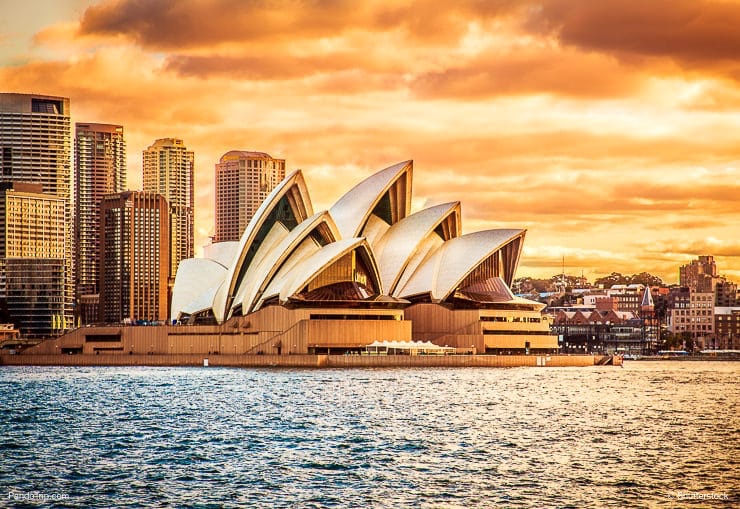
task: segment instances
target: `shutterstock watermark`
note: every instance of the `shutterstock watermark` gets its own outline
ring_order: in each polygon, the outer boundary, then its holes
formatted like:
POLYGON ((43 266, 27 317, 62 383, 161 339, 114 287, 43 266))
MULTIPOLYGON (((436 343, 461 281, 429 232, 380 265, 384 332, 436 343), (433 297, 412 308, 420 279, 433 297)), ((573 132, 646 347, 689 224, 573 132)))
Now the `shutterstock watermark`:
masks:
POLYGON ((726 493, 710 492, 706 493, 698 492, 692 492, 688 491, 686 492, 676 492, 674 497, 678 500, 729 500, 729 495, 726 493))
POLYGON ((22 492, 8 491, 6 500, 29 502, 52 502, 65 500, 69 500, 70 496, 68 494, 60 493, 44 493, 36 491, 30 492, 22 492))

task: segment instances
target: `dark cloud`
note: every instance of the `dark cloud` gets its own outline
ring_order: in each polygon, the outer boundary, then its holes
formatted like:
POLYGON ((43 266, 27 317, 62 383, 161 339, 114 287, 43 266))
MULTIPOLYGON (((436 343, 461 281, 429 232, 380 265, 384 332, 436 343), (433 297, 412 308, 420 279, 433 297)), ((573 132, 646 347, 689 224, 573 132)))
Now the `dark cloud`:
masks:
POLYGON ((205 56, 175 55, 168 57, 165 62, 164 68, 181 76, 209 78, 220 76, 238 79, 255 80, 275 80, 296 79, 322 73, 339 71, 353 66, 351 57, 347 55, 334 54, 303 57, 293 57, 289 55, 261 56, 243 56, 237 57, 214 55, 205 56))
MULTIPOLYGON (((322 73, 357 71, 409 73, 411 91, 419 97, 475 100, 487 97, 541 93, 588 98, 625 96, 639 89, 648 75, 670 75, 682 72, 706 73, 740 81, 740 4, 704 0, 595 2, 588 0, 553 0, 517 2, 513 0, 413 1, 393 3, 340 0, 163 0, 153 3, 147 0, 109 0, 88 8, 80 21, 78 34, 123 37, 151 50, 178 51, 165 61, 166 68, 184 76, 221 75, 243 80, 272 80, 295 79, 322 73), (483 32, 495 33, 501 21, 530 40, 513 48, 488 47, 484 53, 449 59, 473 23, 483 32), (411 55, 411 49, 429 52, 420 61, 418 53, 404 58, 388 58, 366 41, 367 37, 382 37, 385 33, 398 47, 398 55, 411 55), (357 33, 367 34, 362 43, 350 40, 357 33), (340 48, 322 45, 332 39, 340 48)), ((715 110, 731 98, 721 94, 695 100, 689 107, 715 110)), ((374 80, 359 88, 355 75, 350 77, 352 89, 367 90, 374 80)), ((325 82, 322 89, 335 90, 331 82, 325 82)))
POLYGON ((345 0, 287 0, 283 1, 255 0, 162 0, 155 2, 147 0, 114 0, 87 8, 82 18, 79 31, 80 35, 123 35, 133 39, 143 46, 158 48, 193 47, 239 41, 258 41, 291 35, 297 37, 310 35, 318 36, 336 33, 352 23, 361 12, 353 1, 345 0))
POLYGON ((594 54, 585 54, 553 48, 530 51, 520 51, 509 54, 498 54, 490 53, 473 59, 460 65, 419 75, 411 85, 412 90, 422 98, 453 98, 465 100, 476 100, 487 97, 506 95, 523 95, 543 93, 590 98, 627 95, 635 91, 640 85, 639 75, 635 70, 622 67, 614 59, 594 54))
POLYGON ((205 80, 216 78, 223 78, 248 81, 312 80, 303 84, 301 88, 311 93, 326 94, 351 95, 370 91, 387 90, 406 86, 399 79, 400 75, 392 62, 376 62, 366 61, 360 69, 354 56, 347 53, 333 53, 325 55, 293 56, 287 54, 271 56, 242 56, 238 57, 214 55, 202 56, 176 55, 166 58, 163 69, 182 77, 194 77, 205 80))
POLYGON ((444 0, 424 0, 392 3, 382 2, 358 2, 350 0, 160 0, 154 3, 148 0, 109 0, 87 9, 82 18, 79 31, 80 35, 122 35, 133 39, 143 46, 163 49, 204 46, 232 42, 291 40, 337 36, 346 30, 383 31, 402 30, 411 40, 446 42, 453 41, 466 31, 469 21, 476 19, 485 20, 502 16, 521 8, 520 3, 513 0, 467 0, 456 2, 444 0))
POLYGON ((740 4, 735 2, 704 0, 623 0, 619 2, 595 2, 591 0, 552 0, 519 2, 512 0, 471 0, 456 2, 437 0, 400 2, 395 4, 333 0, 160 0, 154 3, 148 0, 109 0, 88 8, 81 19, 80 34, 129 35, 144 45, 158 47, 188 47, 225 42, 308 36, 323 37, 351 29, 378 31, 402 29, 413 38, 430 39, 460 35, 469 22, 516 16, 530 30, 556 34, 563 43, 591 50, 673 58, 686 63, 724 60, 737 63, 740 52, 740 4))
MULTIPOLYGON (((740 53, 740 4, 735 2, 704 0, 623 0, 619 2, 601 2, 589 0, 551 0, 542 2, 541 7, 530 11, 529 28, 555 34, 563 44, 576 46, 587 51, 596 51, 619 55, 624 58, 637 57, 668 57, 690 70, 698 66, 728 66, 725 70, 730 76, 740 71, 738 57, 740 53)), ((736 74, 733 79, 740 79, 740 74, 736 74)))

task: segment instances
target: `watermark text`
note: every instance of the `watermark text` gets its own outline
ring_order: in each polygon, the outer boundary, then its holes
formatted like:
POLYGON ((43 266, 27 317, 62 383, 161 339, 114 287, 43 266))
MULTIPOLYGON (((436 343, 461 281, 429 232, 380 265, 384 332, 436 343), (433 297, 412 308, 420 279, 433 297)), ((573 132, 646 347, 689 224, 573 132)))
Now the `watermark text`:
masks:
POLYGON ((678 500, 729 500, 729 495, 726 493, 720 493, 712 492, 706 493, 685 491, 687 492, 676 492, 674 497, 678 500))
POLYGON ((37 491, 27 492, 23 492, 9 491, 7 494, 7 500, 30 502, 49 502, 65 500, 69 500, 70 496, 68 494, 60 493, 42 493, 37 491))

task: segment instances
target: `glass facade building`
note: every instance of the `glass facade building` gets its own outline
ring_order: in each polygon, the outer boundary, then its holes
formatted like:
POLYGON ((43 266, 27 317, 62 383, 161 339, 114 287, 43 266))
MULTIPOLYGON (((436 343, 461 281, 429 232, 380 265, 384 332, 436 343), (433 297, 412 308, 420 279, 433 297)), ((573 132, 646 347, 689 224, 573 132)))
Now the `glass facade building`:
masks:
POLYGON ((42 193, 42 186, 38 184, 3 182, 0 186, 0 240, 0 305, 4 316, 2 320, 15 323, 23 336, 30 338, 42 338, 61 333, 72 325, 68 320, 65 291, 66 263, 65 254, 69 250, 65 214, 66 203, 62 198, 42 193))
MULTIPOLYGON (((5 219, 26 233, 31 256, 18 257, 3 255, 0 270, 0 283, 7 308, 8 319, 16 324, 24 335, 55 334, 73 326, 74 294, 72 243, 72 201, 70 103, 68 98, 33 94, 0 93, 0 183, 27 183, 40 185, 32 191, 34 198, 29 201, 40 206, 29 206, 23 216, 5 219), (17 288, 49 295, 50 303, 42 304, 36 299, 23 310, 13 307, 12 300, 17 288), (60 244, 54 246, 64 251, 51 257, 41 256, 49 251, 34 240, 41 230, 46 237, 60 235, 60 244), (28 280, 42 273, 50 275, 44 282, 30 289, 28 280), (35 211, 45 208, 48 215, 54 209, 54 216, 45 216, 42 223, 36 223, 35 211), (31 270, 31 264, 47 260, 38 274, 31 270)), ((20 189, 5 188, 6 201, 3 205, 8 215, 7 192, 20 193, 20 189)), ((3 239, 7 249, 12 241, 3 239)))
POLYGON ((169 242, 169 216, 167 203, 163 196, 154 193, 127 191, 126 192, 104 196, 101 206, 100 251, 99 257, 100 277, 99 320, 104 323, 119 323, 166 320, 168 313, 169 242))
POLYGON ((96 301, 94 295, 98 293, 98 257, 100 245, 100 206, 102 198, 106 195, 122 192, 126 189, 126 149, 123 127, 119 125, 86 123, 75 123, 75 223, 75 279, 77 307, 84 322, 88 323, 83 308, 96 301))

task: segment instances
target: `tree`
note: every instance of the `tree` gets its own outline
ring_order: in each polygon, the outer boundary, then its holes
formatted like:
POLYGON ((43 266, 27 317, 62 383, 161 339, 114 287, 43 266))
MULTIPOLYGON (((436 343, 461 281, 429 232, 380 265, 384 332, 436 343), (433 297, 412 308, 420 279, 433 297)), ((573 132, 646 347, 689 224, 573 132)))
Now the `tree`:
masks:
POLYGON ((661 342, 659 348, 661 350, 674 350, 682 348, 684 340, 680 334, 675 334, 667 332, 661 337, 661 342))
POLYGON ((652 275, 646 272, 642 272, 642 273, 634 275, 628 277, 629 283, 627 284, 641 284, 648 287, 657 286, 663 286, 663 282, 661 278, 652 275))
POLYGON ((598 286, 602 284, 604 288, 609 288, 617 284, 628 284, 628 279, 620 273, 616 272, 612 272, 610 275, 599 278, 596 279, 594 284, 598 286))

